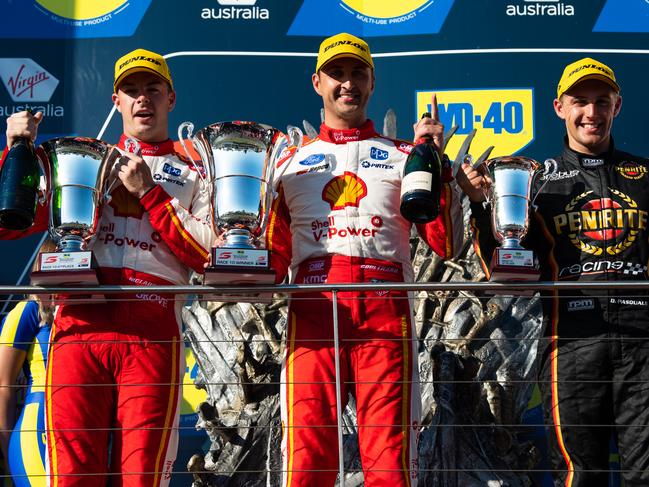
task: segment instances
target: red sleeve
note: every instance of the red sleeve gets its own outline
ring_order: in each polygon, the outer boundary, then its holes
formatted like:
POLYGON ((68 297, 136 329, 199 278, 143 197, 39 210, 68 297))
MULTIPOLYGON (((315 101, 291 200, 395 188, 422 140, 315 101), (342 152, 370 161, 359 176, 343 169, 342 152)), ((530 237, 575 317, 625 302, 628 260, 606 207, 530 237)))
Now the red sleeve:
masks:
POLYGON ((463 241, 463 220, 462 207, 460 202, 461 196, 456 184, 453 179, 450 167, 445 167, 442 172, 442 181, 440 203, 440 213, 436 219, 426 224, 420 224, 416 225, 419 234, 427 243, 440 257, 448 259, 453 257, 460 252, 463 241))
POLYGON ((200 273, 204 273, 204 265, 207 261, 209 255, 206 249, 212 237, 212 232, 208 223, 198 218, 181 206, 176 198, 172 198, 160 185, 156 185, 141 198, 140 202, 148 214, 152 226, 161 236, 165 243, 181 262, 200 273))
POLYGON ((280 184, 278 188, 278 193, 272 204, 268 227, 266 233, 266 247, 270 253, 270 267, 276 271, 276 283, 281 283, 286 278, 291 261, 292 251, 292 238, 290 230, 290 214, 284 198, 283 186, 280 184))

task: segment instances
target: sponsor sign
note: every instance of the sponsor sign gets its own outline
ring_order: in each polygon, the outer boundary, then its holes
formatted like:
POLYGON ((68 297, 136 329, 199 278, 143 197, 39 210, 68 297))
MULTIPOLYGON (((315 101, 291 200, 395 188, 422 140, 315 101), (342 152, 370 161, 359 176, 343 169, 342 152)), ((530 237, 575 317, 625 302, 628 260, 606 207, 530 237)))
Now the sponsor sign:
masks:
POLYGON ((16 2, 4 2, 0 10, 3 20, 3 28, 0 32, 1 38, 84 38, 125 37, 133 35, 152 1, 150 0, 105 0, 101 1, 91 0, 21 0, 16 2))
POLYGON ((250 249, 242 249, 223 248, 214 250, 214 256, 215 266, 234 266, 243 267, 264 268, 268 268, 268 251, 264 250, 250 249))
POLYGON ((440 120, 447 129, 455 125, 460 128, 450 140, 445 153, 453 160, 465 138, 474 128, 478 129, 471 146, 471 154, 477 157, 490 146, 495 146, 490 157, 495 157, 515 154, 529 145, 535 138, 533 88, 520 88, 518 89, 484 89, 452 90, 442 89, 416 91, 416 113, 431 111, 430 103, 432 92, 437 94, 440 120))
POLYGON ((194 427, 198 418, 195 412, 199 404, 207 400, 207 392, 203 389, 199 389, 194 386, 195 379, 197 378, 199 370, 195 357, 188 343, 185 343, 185 361, 186 367, 183 380, 182 395, 182 400, 180 414, 180 426, 188 428, 183 428, 180 433, 182 435, 203 435, 204 431, 197 431, 194 427))
POLYGON ((370 2, 362 0, 305 0, 288 31, 288 35, 303 36, 327 36, 342 32, 348 32, 361 37, 405 35, 434 34, 439 32, 453 4, 454 0, 374 0, 370 2))
POLYGON ((91 268, 91 251, 82 251, 80 252, 41 253, 40 271, 78 270, 91 268))
POLYGON ((218 7, 202 7, 200 17, 204 20, 218 20, 222 21, 241 20, 245 21, 254 20, 259 20, 264 21, 270 19, 270 11, 256 4, 258 0, 217 0, 218 7))
POLYGON ((0 103, 0 117, 5 118, 14 113, 29 109, 34 112, 41 111, 47 117, 64 117, 64 107, 49 102, 53 96, 59 83, 58 79, 31 58, 0 58, 0 78, 12 103, 0 103))
POLYGON ((562 17, 575 15, 575 9, 571 2, 559 0, 516 0, 508 3, 505 8, 506 15, 514 17, 522 16, 525 17, 562 17))
POLYGON ((645 0, 607 0, 600 15, 593 28, 593 32, 649 33, 649 1, 645 0))

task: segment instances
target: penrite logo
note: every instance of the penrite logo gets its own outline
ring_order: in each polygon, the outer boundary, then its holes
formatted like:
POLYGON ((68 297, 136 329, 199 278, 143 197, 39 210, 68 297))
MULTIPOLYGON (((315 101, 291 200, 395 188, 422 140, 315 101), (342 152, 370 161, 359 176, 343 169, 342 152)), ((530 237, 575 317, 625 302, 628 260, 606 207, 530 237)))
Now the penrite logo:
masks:
POLYGON ((5 117, 13 113, 30 109, 35 112, 40 110, 47 116, 61 117, 65 114, 63 107, 49 103, 59 83, 58 79, 30 58, 0 58, 0 77, 13 103, 21 103, 17 105, 0 105, 0 116, 5 117))
POLYGON ((215 8, 211 8, 205 7, 201 9, 201 19, 206 20, 267 20, 271 17, 268 9, 256 6, 257 0, 216 0, 221 7, 215 8))
POLYGON ((554 232, 558 235, 566 235, 575 246, 582 252, 597 256, 609 256, 618 255, 632 246, 639 238, 642 232, 646 231, 649 215, 647 211, 639 208, 637 203, 632 198, 618 190, 608 187, 611 197, 596 197, 592 191, 586 191, 572 198, 565 208, 565 212, 554 216, 554 232))
POLYGON ((288 35, 311 36, 325 36, 345 31, 363 37, 380 36, 434 34, 439 32, 455 0, 371 0, 305 0, 288 31, 288 35))
POLYGON ((594 32, 647 33, 649 33, 649 1, 645 0, 607 0, 593 28, 594 32))
POLYGON ((522 88, 520 89, 427 90, 416 92, 416 113, 431 112, 430 104, 431 94, 436 92, 439 108, 440 121, 447 127, 457 125, 459 129, 449 142, 446 152, 453 160, 465 138, 474 128, 478 129, 471 146, 471 153, 477 157, 490 146, 495 146, 490 157, 495 157, 513 154, 523 149, 533 141, 535 136, 533 93, 533 88, 522 88))
POLYGON ((560 0, 522 0, 524 1, 517 4, 508 4, 506 7, 506 15, 511 16, 574 16, 575 12, 574 6, 566 3, 560 0))
POLYGON ((152 0, 101 0, 22 0, 18 2, 2 2, 7 6, 0 6, 0 13, 4 21, 0 37, 7 38, 94 38, 131 36, 137 28, 152 0), (25 30, 25 24, 31 28, 25 30))

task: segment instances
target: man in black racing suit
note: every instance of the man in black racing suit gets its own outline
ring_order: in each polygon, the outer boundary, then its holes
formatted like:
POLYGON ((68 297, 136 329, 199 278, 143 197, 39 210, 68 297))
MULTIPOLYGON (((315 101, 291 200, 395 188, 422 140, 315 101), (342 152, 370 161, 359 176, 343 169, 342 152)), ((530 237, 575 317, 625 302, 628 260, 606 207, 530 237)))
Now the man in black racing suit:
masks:
MULTIPOLYGON (((611 436, 615 434, 620 452, 621 465, 626 487, 649 485, 649 427, 649 393, 649 298, 646 290, 633 289, 571 290, 543 293, 545 337, 539 344, 540 378, 546 421, 550 435, 550 459, 556 486, 608 486, 609 450, 611 436)), ((587 57, 567 66, 558 86, 554 107, 557 116, 565 121, 567 133, 563 151, 556 159, 557 172, 541 177, 536 190, 545 182, 530 217, 530 230, 522 245, 534 250, 538 258, 542 281, 588 281, 646 281, 649 255, 647 225, 649 206, 649 161, 616 149, 610 134, 613 118, 619 113, 621 102, 618 83, 609 67, 587 57)), ((483 187, 492 182, 483 169, 475 170, 463 165, 464 178, 457 179, 470 197, 475 247, 487 274, 492 253, 496 245, 491 228, 490 207, 484 203, 483 187)))

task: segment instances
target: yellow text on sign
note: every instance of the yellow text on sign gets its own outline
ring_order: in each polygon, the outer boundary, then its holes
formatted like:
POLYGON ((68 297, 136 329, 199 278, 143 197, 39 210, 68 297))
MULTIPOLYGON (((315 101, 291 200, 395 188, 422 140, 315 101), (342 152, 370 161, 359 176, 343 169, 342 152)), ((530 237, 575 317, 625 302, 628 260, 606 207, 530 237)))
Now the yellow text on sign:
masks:
POLYGON ((418 91, 416 95, 417 114, 430 111, 431 95, 436 92, 440 121, 445 125, 445 132, 457 124, 458 129, 446 148, 446 152, 451 159, 455 158, 465 138, 474 129, 478 129, 471 145, 470 152, 476 158, 490 146, 495 146, 490 157, 495 157, 514 154, 522 150, 535 139, 533 89, 500 89, 434 90, 418 91))

